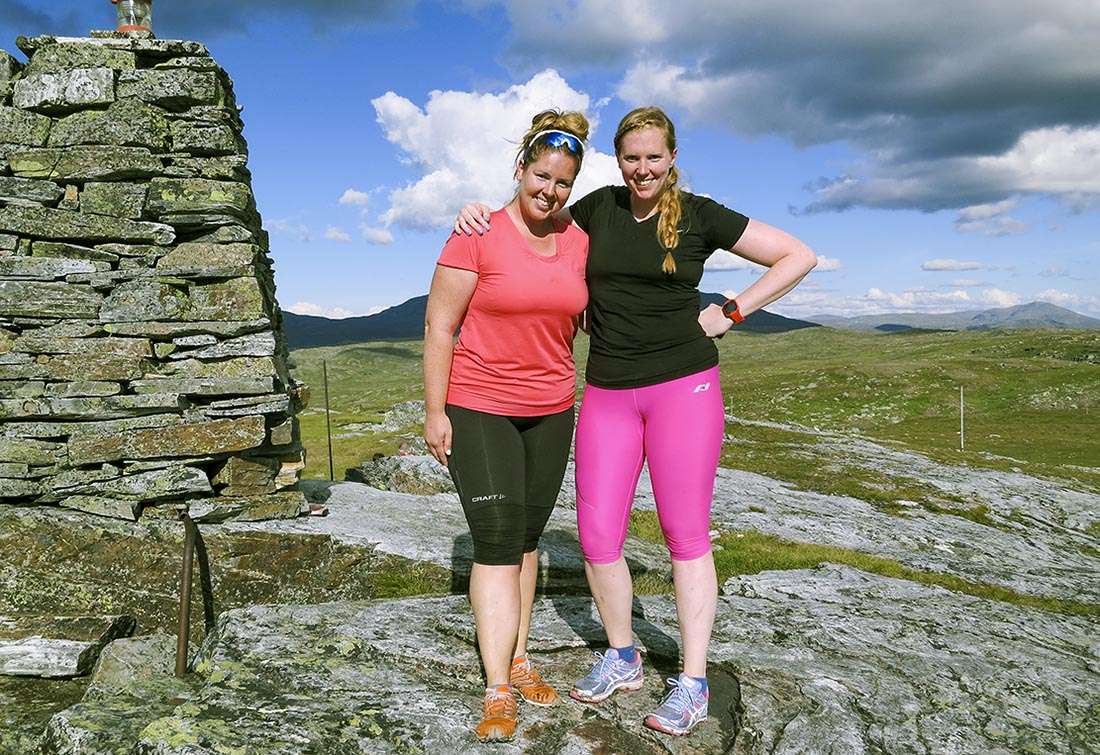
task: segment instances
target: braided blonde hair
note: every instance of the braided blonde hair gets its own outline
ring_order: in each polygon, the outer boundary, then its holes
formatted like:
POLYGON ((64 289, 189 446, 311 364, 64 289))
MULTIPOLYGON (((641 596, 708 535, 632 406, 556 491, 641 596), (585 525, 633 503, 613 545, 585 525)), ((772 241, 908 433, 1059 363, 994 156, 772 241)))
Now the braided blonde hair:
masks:
MULTIPOLYGON (((677 168, 673 165, 668 170, 666 182, 658 202, 658 211, 660 215, 657 232, 658 239, 666 251, 662 263, 662 271, 670 276, 676 272, 676 264, 672 252, 679 244, 679 223, 683 214, 681 192, 678 187, 679 175, 677 168)), ((627 133, 647 127, 653 127, 662 131, 670 154, 675 152, 676 148, 675 128, 670 118, 658 107, 651 106, 634 109, 620 120, 614 139, 616 155, 620 155, 622 140, 627 133)))

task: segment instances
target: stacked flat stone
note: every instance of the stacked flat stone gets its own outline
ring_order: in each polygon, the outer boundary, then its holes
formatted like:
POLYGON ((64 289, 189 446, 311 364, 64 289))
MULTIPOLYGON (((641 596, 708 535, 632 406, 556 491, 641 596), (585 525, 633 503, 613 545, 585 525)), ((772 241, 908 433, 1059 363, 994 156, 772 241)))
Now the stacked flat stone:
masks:
POLYGON ((305 504, 296 484, 304 459, 294 415, 303 407, 307 392, 290 378, 267 238, 253 199, 241 122, 230 79, 200 43, 100 34, 91 38, 21 37, 16 42, 29 59, 25 65, 0 50, 0 503, 59 505, 129 519, 188 511, 198 519, 295 517, 305 504))

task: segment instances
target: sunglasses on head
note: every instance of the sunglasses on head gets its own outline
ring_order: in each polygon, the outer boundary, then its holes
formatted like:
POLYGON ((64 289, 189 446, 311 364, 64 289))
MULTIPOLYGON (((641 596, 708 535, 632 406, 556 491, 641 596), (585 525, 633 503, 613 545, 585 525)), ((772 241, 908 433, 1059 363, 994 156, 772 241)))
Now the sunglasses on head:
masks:
POLYGON ((572 134, 559 130, 546 130, 537 133, 531 140, 531 144, 544 137, 544 142, 549 146, 556 148, 565 148, 577 155, 582 155, 584 150, 583 142, 579 138, 572 134))

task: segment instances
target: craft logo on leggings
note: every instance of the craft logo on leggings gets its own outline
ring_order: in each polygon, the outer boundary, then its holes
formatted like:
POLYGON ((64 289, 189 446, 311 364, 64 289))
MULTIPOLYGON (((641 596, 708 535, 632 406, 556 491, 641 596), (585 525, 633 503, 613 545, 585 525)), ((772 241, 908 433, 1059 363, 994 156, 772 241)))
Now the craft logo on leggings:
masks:
POLYGON ((471 498, 471 502, 474 503, 501 501, 505 500, 507 496, 502 493, 495 493, 481 496, 475 496, 471 498))

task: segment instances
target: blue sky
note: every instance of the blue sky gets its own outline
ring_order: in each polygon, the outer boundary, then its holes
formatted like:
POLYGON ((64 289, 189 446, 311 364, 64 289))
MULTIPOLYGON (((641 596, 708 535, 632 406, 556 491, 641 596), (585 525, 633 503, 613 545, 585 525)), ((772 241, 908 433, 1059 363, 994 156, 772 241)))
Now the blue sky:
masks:
MULTIPOLYGON (((1081 2, 886 2, 566 0, 554 4, 481 0, 441 3, 394 0, 194 0, 186 3, 155 0, 154 21, 158 37, 202 40, 231 76, 243 114, 258 205, 271 236, 279 303, 295 312, 336 316, 369 313, 425 292, 451 216, 466 201, 478 199, 499 205, 510 195, 513 146, 534 111, 549 106, 584 109, 597 124, 575 197, 618 177, 610 151, 615 123, 639 103, 665 106, 679 126, 679 164, 691 189, 795 234, 812 246, 823 262, 798 290, 769 309, 789 315, 980 309, 1041 299, 1100 317, 1100 58, 1093 49, 1100 34, 1100 7, 1081 2)), ((81 35, 113 24, 113 5, 95 0, 0 0, 0 38, 14 55, 17 34, 81 35)), ((759 272, 719 253, 702 281, 703 290, 736 292, 759 272)))

